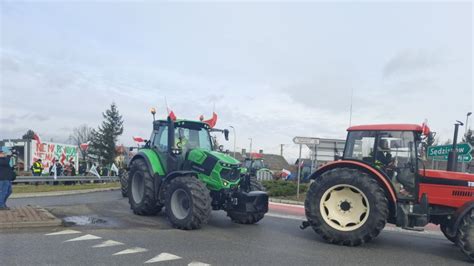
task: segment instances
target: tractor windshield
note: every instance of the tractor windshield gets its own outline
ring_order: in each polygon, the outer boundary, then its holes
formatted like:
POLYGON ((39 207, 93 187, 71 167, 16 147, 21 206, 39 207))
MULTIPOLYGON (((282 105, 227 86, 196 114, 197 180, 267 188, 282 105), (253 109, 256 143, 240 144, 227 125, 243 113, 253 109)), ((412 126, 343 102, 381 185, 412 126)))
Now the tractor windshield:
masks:
POLYGON ((175 130, 175 140, 177 146, 183 149, 189 150, 197 148, 208 150, 212 150, 212 146, 211 141, 208 130, 205 128, 198 128, 176 127, 175 130))

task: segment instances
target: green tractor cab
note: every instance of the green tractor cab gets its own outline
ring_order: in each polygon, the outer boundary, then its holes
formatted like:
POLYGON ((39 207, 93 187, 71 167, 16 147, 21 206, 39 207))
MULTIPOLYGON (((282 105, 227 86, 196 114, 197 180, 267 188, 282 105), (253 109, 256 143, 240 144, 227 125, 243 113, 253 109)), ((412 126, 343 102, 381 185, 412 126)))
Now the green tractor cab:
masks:
POLYGON ((128 185, 128 196, 130 205, 135 214, 142 215, 153 215, 161 211, 165 207, 168 218, 174 227, 182 229, 196 229, 207 223, 210 217, 211 210, 224 210, 234 222, 245 224, 253 224, 262 219, 268 210, 268 196, 256 179, 242 173, 243 169, 238 160, 222 152, 216 150, 209 132, 222 132, 227 140, 228 136, 228 130, 219 130, 210 128, 208 124, 200 121, 178 120, 174 121, 169 118, 165 120, 157 120, 153 122, 153 131, 149 140, 132 159, 129 164, 128 185))

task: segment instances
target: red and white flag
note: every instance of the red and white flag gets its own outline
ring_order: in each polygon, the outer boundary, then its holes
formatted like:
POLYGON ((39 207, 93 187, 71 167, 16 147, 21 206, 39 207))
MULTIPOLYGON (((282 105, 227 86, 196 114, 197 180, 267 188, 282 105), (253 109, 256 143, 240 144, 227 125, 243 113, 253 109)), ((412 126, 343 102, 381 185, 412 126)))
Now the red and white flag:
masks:
POLYGON ((133 140, 138 143, 141 143, 145 141, 142 137, 137 136, 133 136, 133 140))
POLYGON ((169 114, 169 116, 172 121, 176 121, 177 118, 173 111, 170 111, 169 114))
POLYGON ((211 128, 214 128, 217 122, 217 118, 218 118, 216 113, 214 111, 213 114, 212 118, 208 120, 204 120, 203 122, 208 124, 211 128))
POLYGON ((33 139, 35 140, 40 144, 41 144, 41 140, 39 136, 39 134, 35 133, 34 132, 33 139))
POLYGON ((79 145, 80 147, 83 151, 87 151, 87 150, 89 147, 90 141, 89 141, 85 143, 82 143, 79 145))

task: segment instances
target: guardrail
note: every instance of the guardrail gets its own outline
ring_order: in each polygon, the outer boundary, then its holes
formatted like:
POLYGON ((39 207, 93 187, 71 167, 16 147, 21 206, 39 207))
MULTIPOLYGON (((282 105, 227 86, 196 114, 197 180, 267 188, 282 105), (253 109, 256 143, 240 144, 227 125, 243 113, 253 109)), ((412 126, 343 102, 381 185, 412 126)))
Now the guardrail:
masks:
POLYGON ((121 177, 117 176, 101 176, 100 178, 96 176, 58 176, 55 180, 54 176, 17 176, 15 181, 13 181, 13 183, 17 183, 38 182, 65 182, 69 181, 76 182, 83 182, 100 181, 104 181, 108 182, 113 181, 119 181, 121 177))

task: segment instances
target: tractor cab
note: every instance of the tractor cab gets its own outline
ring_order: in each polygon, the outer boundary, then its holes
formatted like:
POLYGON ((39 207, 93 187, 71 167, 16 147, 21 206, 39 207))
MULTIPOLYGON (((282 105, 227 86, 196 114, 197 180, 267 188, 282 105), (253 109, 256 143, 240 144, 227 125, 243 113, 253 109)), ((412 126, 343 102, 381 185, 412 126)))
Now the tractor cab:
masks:
POLYGON ((418 125, 372 125, 368 126, 356 126, 348 129, 348 135, 342 160, 357 160, 369 165, 381 172, 389 179, 399 198, 412 199, 416 196, 416 176, 418 172, 418 159, 422 153, 416 149, 422 149, 422 127, 418 125))

